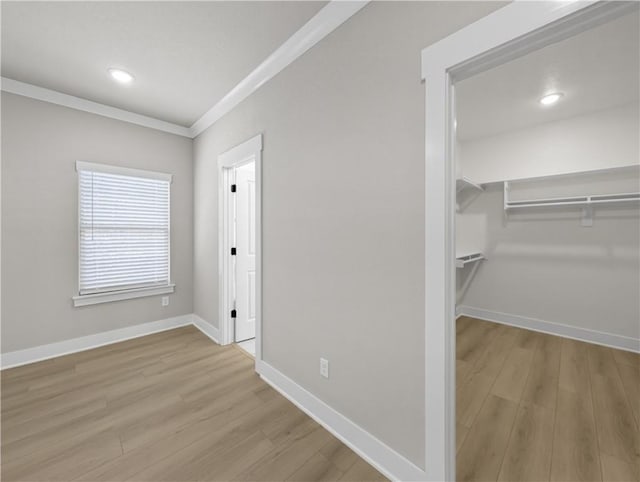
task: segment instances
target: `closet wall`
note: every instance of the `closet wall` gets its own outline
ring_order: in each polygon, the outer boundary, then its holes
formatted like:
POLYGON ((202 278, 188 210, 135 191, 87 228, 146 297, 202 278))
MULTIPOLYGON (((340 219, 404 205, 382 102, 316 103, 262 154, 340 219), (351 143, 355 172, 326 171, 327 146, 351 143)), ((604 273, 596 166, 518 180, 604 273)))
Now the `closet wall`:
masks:
POLYGON ((639 106, 637 102, 615 108, 609 109, 534 126, 530 128, 507 132, 499 135, 458 143, 458 157, 460 168, 465 176, 479 183, 599 169, 636 164, 640 162, 638 158, 639 106))
MULTIPOLYGON (((458 244, 480 247, 489 259, 481 262, 465 293, 459 293, 460 311, 499 321, 511 321, 564 334, 583 335, 625 347, 637 347, 640 339, 640 218, 638 204, 598 206, 594 208, 593 226, 581 226, 581 209, 565 207, 517 210, 505 217, 503 202, 503 182, 487 184, 484 191, 458 215, 458 244)), ((476 182, 523 178, 623 166, 637 165, 640 158, 638 142, 638 103, 556 122, 460 144, 459 161, 462 174, 476 182)), ((595 194, 596 185, 608 192, 639 191, 640 170, 632 168, 613 175, 568 176, 535 186, 541 196, 547 192, 551 195, 595 194)), ((457 269, 459 287, 472 268, 457 269)))

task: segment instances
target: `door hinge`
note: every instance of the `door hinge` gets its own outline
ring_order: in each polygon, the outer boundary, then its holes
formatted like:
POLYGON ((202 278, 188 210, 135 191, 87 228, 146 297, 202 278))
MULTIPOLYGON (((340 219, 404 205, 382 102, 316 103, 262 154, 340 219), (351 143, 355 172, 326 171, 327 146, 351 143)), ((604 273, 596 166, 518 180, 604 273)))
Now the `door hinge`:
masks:
POLYGON ((237 314, 236 310, 234 309, 232 310, 231 311, 231 318, 235 319, 237 314))
POLYGON ((231 187, 231 192, 236 192, 236 184, 232 184, 231 187))
POLYGON ((237 248, 233 247, 231 249, 231 255, 236 255, 236 249, 237 248))

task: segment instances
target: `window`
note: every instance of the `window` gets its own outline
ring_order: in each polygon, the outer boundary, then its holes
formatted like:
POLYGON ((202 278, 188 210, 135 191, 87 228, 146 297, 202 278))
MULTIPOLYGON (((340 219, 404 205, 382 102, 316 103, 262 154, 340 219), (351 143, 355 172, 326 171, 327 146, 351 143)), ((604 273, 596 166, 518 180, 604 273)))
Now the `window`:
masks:
POLYGON ((75 306, 174 292, 170 281, 170 191, 171 175, 78 161, 76 165, 79 186, 79 294, 73 298, 75 306))

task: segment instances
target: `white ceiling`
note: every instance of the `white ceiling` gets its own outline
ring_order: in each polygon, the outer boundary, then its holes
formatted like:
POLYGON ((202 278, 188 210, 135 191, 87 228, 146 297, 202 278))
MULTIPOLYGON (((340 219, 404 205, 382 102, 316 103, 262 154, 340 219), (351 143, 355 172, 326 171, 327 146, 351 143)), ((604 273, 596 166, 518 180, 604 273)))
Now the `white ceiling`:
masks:
POLYGON ((181 125, 190 126, 225 95, 323 7, 327 2, 117 2, 36 2, 2 1, 2 49, 1 68, 2 76, 181 125), (123 68, 135 76, 135 82, 127 87, 115 83, 106 72, 109 67, 123 68))
POLYGON ((460 82, 456 86, 457 118, 457 135, 460 140, 469 140, 493 135, 504 132, 638 101, 640 90, 640 36, 638 10, 592 29, 460 82), (564 92, 564 96, 556 105, 544 107, 539 104, 540 97, 554 91, 564 92))

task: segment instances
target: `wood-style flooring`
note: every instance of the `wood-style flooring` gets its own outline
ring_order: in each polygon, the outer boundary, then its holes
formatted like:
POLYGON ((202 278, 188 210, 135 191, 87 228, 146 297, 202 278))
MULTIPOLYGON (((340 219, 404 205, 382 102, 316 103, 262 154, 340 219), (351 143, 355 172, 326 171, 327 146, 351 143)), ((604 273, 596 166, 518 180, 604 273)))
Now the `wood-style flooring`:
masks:
POLYGON ((462 481, 592 481, 627 482, 640 480, 640 356, 632 353, 461 316, 457 322, 457 480, 462 481))
POLYGON ((185 327, 25 366, 2 371, 1 477, 3 481, 34 481, 47 480, 70 481, 205 481, 209 480, 268 481, 311 481, 330 480, 363 481, 386 480, 353 452, 265 383, 254 372, 252 359, 237 347, 216 345, 193 327, 185 327))

